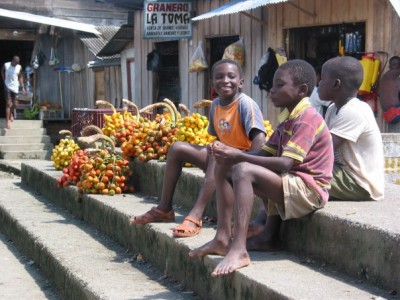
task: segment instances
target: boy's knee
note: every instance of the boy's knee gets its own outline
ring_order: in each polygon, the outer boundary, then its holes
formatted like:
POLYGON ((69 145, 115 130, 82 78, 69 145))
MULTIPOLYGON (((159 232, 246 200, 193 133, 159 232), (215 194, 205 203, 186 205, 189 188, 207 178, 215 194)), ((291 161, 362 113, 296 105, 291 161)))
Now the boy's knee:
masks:
POLYGON ((249 167, 250 169, 250 164, 246 162, 242 162, 237 164, 232 167, 232 179, 233 181, 238 180, 248 175, 249 167))

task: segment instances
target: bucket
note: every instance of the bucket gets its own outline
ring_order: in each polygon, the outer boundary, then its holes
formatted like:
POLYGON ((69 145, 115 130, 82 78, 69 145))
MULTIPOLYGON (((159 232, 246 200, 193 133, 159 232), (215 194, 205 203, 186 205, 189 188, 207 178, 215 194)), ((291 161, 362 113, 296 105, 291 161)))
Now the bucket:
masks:
POLYGON ((371 91, 372 84, 371 83, 374 72, 374 64, 375 66, 373 54, 370 53, 363 56, 362 56, 361 62, 363 69, 364 72, 363 81, 359 89, 360 94, 361 93, 370 93, 371 91))

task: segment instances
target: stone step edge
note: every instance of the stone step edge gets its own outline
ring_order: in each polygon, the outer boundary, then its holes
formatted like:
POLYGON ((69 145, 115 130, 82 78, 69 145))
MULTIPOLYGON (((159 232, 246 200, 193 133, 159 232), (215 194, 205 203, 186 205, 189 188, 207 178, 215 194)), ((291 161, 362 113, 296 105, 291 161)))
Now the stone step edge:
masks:
MULTIPOLYGON (((121 211, 106 200, 97 199, 95 195, 79 195, 75 186, 59 190, 55 185, 47 184, 51 190, 41 191, 47 199, 51 198, 56 205, 64 208, 86 222, 97 227, 102 232, 123 246, 136 251, 150 253, 149 260, 162 271, 171 275, 179 281, 184 282, 187 287, 202 295, 202 290, 215 291, 218 299, 232 299, 236 295, 243 292, 254 295, 267 295, 281 299, 292 298, 281 291, 269 287, 267 282, 255 280, 252 276, 250 268, 241 269, 235 272, 235 283, 227 283, 234 291, 221 290, 220 283, 215 284, 216 279, 209 276, 219 260, 219 257, 207 256, 202 259, 191 259, 187 254, 191 247, 192 242, 201 237, 199 236, 182 240, 172 238, 170 231, 171 224, 164 225, 167 229, 160 233, 161 224, 129 226, 128 222, 129 218, 126 211, 121 211), (153 248, 163 249, 166 255, 158 255, 153 248), (207 274, 197 274, 198 270, 206 271, 207 274), (68 201, 65 199, 74 199, 68 201)), ((23 184, 31 183, 31 187, 36 190, 46 182, 51 181, 55 182, 55 175, 61 173, 55 171, 43 172, 38 170, 31 166, 26 166, 22 164, 23 184), (28 177, 35 177, 35 182, 30 181, 28 177)), ((271 254, 266 253, 254 254, 259 257, 258 261, 271 260, 271 254)), ((202 245, 213 237, 214 231, 209 238, 198 245, 202 245)), ((293 259, 293 255, 288 255, 285 259, 293 259)), ((352 279, 338 279, 345 282, 352 279)), ((358 285, 353 281, 351 285, 358 285)), ((372 287, 363 287, 367 290, 372 287)), ((220 279, 226 281, 231 279, 220 279)))
MULTIPOLYGON (((76 262, 71 262, 75 255, 65 257, 62 253, 64 250, 58 251, 55 247, 46 241, 55 237, 47 234, 37 234, 39 224, 29 223, 20 220, 20 214, 16 213, 8 206, 4 207, 0 204, 0 227, 3 233, 10 238, 20 251, 33 260, 38 267, 41 274, 54 283, 58 290, 62 292, 65 299, 103 299, 105 291, 96 289, 96 284, 92 283, 96 280, 97 276, 87 275, 83 275, 78 271, 76 262)), ((108 237, 100 236, 95 228, 81 222, 73 216, 60 208, 55 208, 41 196, 31 196, 34 200, 33 204, 35 213, 39 212, 43 215, 43 219, 39 222, 47 222, 54 219, 54 214, 62 218, 61 226, 73 226, 73 233, 80 232, 85 235, 85 239, 80 239, 81 243, 89 242, 86 235, 90 235, 89 239, 96 244, 101 244, 99 252, 102 260, 105 252, 109 252, 113 255, 106 262, 112 273, 117 267, 122 279, 128 276, 131 278, 121 283, 120 290, 123 291, 123 287, 129 285, 132 281, 132 277, 138 278, 137 274, 144 271, 147 272, 146 268, 130 268, 128 264, 122 263, 122 261, 127 261, 132 259, 132 255, 119 245, 110 241, 108 237), (50 218, 45 216, 50 214, 50 218), (126 268, 119 268, 123 266, 126 268)), ((168 288, 162 287, 160 283, 156 279, 160 278, 161 274, 156 278, 152 278, 154 281, 153 285, 159 286, 161 291, 168 299, 176 297, 175 291, 171 291, 171 295, 168 294, 168 288)), ((144 273, 142 285, 144 286, 151 277, 148 273, 144 273)), ((130 287, 131 296, 136 296, 134 288, 130 287)), ((115 288, 111 293, 116 293, 115 288)), ((115 287, 107 287, 111 290, 115 287)), ((71 232, 70 228, 67 232, 71 232)), ((136 284, 132 283, 132 287, 136 284)), ((30 210, 32 213, 32 206, 30 210)))

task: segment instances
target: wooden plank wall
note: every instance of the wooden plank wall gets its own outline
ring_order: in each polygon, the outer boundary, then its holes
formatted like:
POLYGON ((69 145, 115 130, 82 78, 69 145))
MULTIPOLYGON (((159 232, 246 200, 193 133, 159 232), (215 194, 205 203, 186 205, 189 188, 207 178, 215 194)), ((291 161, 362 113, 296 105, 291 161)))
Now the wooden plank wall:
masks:
MULTIPOLYGON (((235 35, 243 36, 246 49, 245 58, 245 64, 243 69, 245 81, 244 92, 255 99, 262 109, 264 116, 267 116, 266 93, 259 90, 258 86, 252 84, 253 79, 256 74, 258 64, 263 52, 268 48, 267 39, 267 26, 259 23, 241 14, 232 14, 232 15, 213 18, 196 22, 193 23, 193 35, 192 39, 183 39, 179 40, 179 61, 181 88, 182 97, 181 102, 193 111, 193 103, 205 97, 205 72, 210 72, 211 65, 207 71, 196 73, 188 73, 189 62, 199 42, 203 40, 203 50, 207 38, 222 36, 235 35)), ((134 16, 135 24, 135 55, 138 59, 135 60, 135 77, 138 79, 135 88, 135 97, 134 102, 141 107, 153 102, 154 98, 152 80, 152 72, 146 70, 146 63, 147 55, 153 48, 153 44, 161 41, 157 40, 145 40, 142 38, 143 34, 143 11, 136 11, 134 16)), ((198 1, 193 1, 193 9, 197 15, 203 14, 228 2, 228 0, 200 0, 198 1)), ((267 19, 267 8, 263 7, 252 11, 251 13, 259 18, 267 19)))
MULTIPOLYGON (((389 57, 400 52, 400 20, 390 3, 386 0, 290 0, 295 4, 315 14, 313 18, 288 3, 268 6, 269 23, 268 30, 269 42, 274 48, 284 46, 285 40, 283 34, 283 29, 310 26, 315 26, 333 24, 339 24, 345 22, 366 22, 366 52, 384 51, 389 53, 389 57)), ((275 125, 279 110, 269 104, 268 109, 270 118, 275 125)), ((381 124, 381 112, 379 112, 378 120, 378 124, 381 124)))

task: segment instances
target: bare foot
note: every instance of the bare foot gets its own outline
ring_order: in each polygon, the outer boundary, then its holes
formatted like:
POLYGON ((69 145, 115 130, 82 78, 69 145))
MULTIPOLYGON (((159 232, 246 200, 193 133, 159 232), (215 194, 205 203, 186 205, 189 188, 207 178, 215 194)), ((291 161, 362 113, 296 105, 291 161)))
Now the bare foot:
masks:
POLYGON ((11 129, 10 123, 8 121, 6 124, 6 129, 11 129))
POLYGON ((226 255, 229 249, 229 245, 228 244, 221 241, 218 241, 214 239, 213 240, 207 243, 200 247, 189 252, 189 256, 194 257, 199 257, 204 256, 208 254, 214 254, 223 256, 226 255))
POLYGON ((216 276, 227 275, 233 272, 237 269, 245 267, 249 265, 250 263, 250 258, 247 252, 248 251, 243 252, 237 251, 235 251, 231 249, 225 257, 217 266, 214 270, 211 275, 214 277, 216 276))
POLYGON ((261 233, 253 237, 248 239, 246 243, 246 247, 248 251, 249 251, 272 252, 281 250, 282 246, 280 240, 277 238, 271 238, 263 232, 261 232, 261 233))
POLYGON ((14 117, 12 113, 10 115, 10 121, 13 122, 14 121, 14 117))
POLYGON ((254 221, 250 223, 249 224, 247 234, 247 239, 249 239, 255 236, 260 234, 264 229, 265 225, 264 223, 259 223, 254 221))

